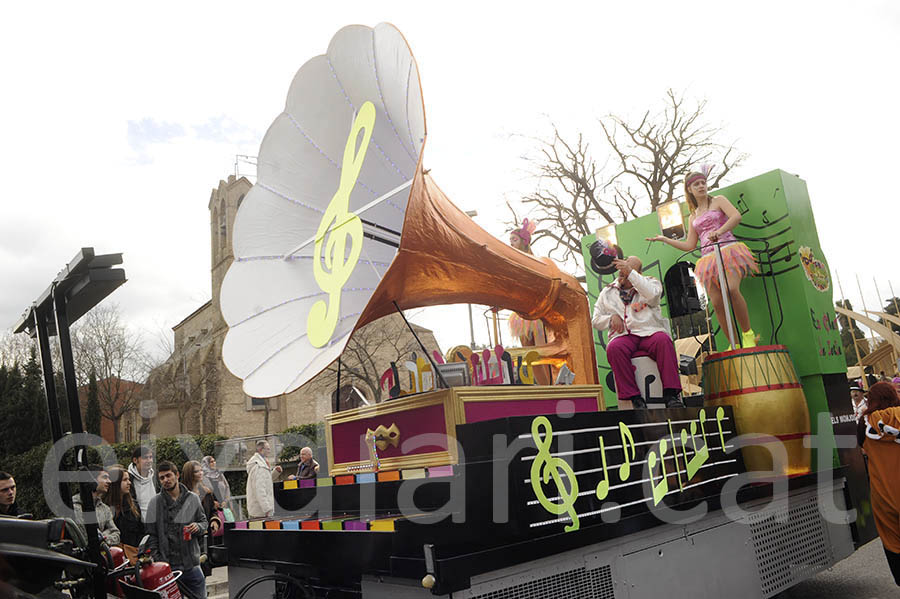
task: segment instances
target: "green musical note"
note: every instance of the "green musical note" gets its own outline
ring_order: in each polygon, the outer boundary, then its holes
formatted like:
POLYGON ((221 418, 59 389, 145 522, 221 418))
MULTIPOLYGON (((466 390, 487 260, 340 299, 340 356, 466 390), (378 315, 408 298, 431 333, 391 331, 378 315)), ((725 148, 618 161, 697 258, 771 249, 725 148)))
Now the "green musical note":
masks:
MULTIPOLYGON (((701 409, 699 415, 700 428, 704 444, 702 448, 698 450, 695 435, 697 431, 697 421, 692 421, 690 425, 690 431, 691 441, 694 452, 694 456, 687 462, 686 466, 687 478, 689 481, 700 468, 709 459, 709 452, 708 443, 706 440, 704 424, 706 417, 705 410, 701 409)), ((682 445, 686 444, 687 438, 687 432, 683 429, 681 430, 682 445)))
POLYGON ((625 460, 619 469, 619 477, 622 482, 625 482, 630 476, 631 460, 635 457, 636 451, 633 435, 627 425, 620 421, 619 426, 625 460), (628 455, 628 442, 630 442, 631 448, 631 456, 628 455))
POLYGON ((550 455, 553 433, 549 419, 541 415, 532 421, 531 431, 538 453, 532 465, 530 475, 532 487, 536 497, 541 506, 551 514, 558 514, 568 513, 573 523, 565 527, 565 532, 577 531, 580 526, 579 519, 574 507, 578 494, 578 484, 573 470, 565 460, 550 455), (550 478, 552 478, 562 502, 556 503, 549 500, 543 491, 541 483, 548 484, 550 478), (562 471, 569 483, 568 491, 559 471, 562 471))
POLYGON ((667 475, 665 465, 665 457, 668 447, 666 439, 662 438, 659 443, 659 457, 651 450, 648 455, 648 469, 652 490, 654 505, 659 503, 668 491, 667 475), (653 478, 653 470, 658 460, 660 464, 660 469, 661 479, 659 483, 654 483, 653 478))
POLYGON ((725 411, 721 406, 717 408, 716 414, 716 418, 720 440, 722 450, 725 451, 726 445, 723 431, 721 423, 725 416, 724 417, 725 411))
POLYGON ((596 495, 598 499, 602 500, 606 498, 608 494, 610 485, 609 482, 609 476, 607 470, 607 463, 605 455, 605 447, 602 435, 599 439, 600 450, 602 463, 602 467, 604 479, 597 484, 596 491, 596 495))
MULTIPOLYGON (((679 456, 671 419, 667 419, 672 445, 674 459, 676 467, 676 472, 679 485, 679 489, 683 490, 684 486, 681 474, 681 469, 679 463, 679 456)), ((687 465, 687 459, 685 449, 685 444, 684 431, 682 428, 682 447, 681 458, 687 465)))

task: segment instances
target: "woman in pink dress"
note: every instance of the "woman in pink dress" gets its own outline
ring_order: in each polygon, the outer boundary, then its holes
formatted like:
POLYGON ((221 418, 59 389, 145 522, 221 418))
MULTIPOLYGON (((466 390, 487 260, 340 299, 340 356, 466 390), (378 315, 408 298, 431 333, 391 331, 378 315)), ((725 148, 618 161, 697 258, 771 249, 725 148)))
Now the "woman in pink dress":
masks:
POLYGON ((758 271, 758 266, 752 253, 745 244, 737 240, 732 231, 741 220, 740 214, 724 195, 709 196, 706 175, 699 172, 690 172, 685 179, 685 196, 690 208, 689 229, 687 237, 683 242, 658 235, 647 241, 660 241, 685 252, 696 249, 699 240, 702 255, 694 270, 695 276, 700 280, 707 292, 722 326, 724 322, 722 316, 725 312, 723 295, 719 285, 718 268, 713 247, 718 244, 721 249, 730 303, 742 332, 742 345, 746 348, 756 346, 756 336, 751 327, 747 304, 740 291, 740 283, 743 278, 758 271))

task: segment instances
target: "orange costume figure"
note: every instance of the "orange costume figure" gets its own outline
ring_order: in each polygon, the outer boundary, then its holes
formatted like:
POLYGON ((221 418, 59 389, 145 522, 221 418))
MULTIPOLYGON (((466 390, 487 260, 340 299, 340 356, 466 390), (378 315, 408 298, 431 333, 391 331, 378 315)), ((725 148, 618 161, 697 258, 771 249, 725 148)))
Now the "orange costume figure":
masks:
POLYGON ((891 383, 879 382, 869 389, 868 406, 858 427, 858 440, 868 458, 868 463, 872 508, 877 529, 895 582, 900 586, 900 487, 897 483, 897 477, 900 472, 900 397, 891 383))

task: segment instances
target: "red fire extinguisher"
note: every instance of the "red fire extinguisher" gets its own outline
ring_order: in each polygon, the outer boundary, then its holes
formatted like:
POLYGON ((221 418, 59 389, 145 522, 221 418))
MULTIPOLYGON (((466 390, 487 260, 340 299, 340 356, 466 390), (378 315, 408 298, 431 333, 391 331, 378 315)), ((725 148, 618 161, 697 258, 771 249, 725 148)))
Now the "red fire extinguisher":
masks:
POLYGON ((119 583, 119 579, 128 572, 132 570, 123 550, 118 546, 108 547, 104 545, 101 550, 101 554, 107 561, 107 567, 109 571, 106 583, 108 593, 123 598, 124 594, 119 583))
POLYGON ((181 575, 180 571, 175 573, 174 576, 169 564, 165 562, 153 562, 141 568, 140 573, 141 585, 144 589, 157 592, 167 599, 182 599, 182 595, 177 584, 177 580, 181 575))

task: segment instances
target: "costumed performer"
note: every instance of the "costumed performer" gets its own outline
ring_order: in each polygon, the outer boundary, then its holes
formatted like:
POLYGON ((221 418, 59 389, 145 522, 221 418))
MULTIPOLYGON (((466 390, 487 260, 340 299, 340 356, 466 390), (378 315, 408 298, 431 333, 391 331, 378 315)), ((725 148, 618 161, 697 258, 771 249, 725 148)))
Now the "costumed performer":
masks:
POLYGON ((635 369, 631 360, 637 352, 646 352, 657 364, 663 388, 663 394, 667 408, 685 407, 678 396, 681 391, 681 383, 678 368, 678 360, 667 322, 661 315, 660 300, 663 288, 659 280, 641 274, 642 264, 637 257, 632 256, 625 259, 617 259, 612 261, 619 273, 617 278, 600 292, 593 311, 592 326, 599 331, 609 329, 609 338, 606 349, 608 361, 613 371, 618 399, 622 401, 631 401, 635 409, 646 409, 646 401, 641 395, 635 380, 635 369))
POLYGON ((737 240, 732 231, 741 221, 741 215, 725 196, 720 195, 709 197, 707 186, 707 173, 689 172, 685 179, 685 196, 690 208, 689 231, 685 241, 674 240, 661 235, 646 239, 650 241, 660 241, 682 251, 695 250, 699 239, 702 255, 693 271, 708 292, 721 326, 725 328, 727 315, 725 311, 723 295, 719 285, 718 270, 714 249, 716 243, 720 244, 730 302, 742 334, 742 344, 744 348, 756 347, 756 336, 751 327, 747 304, 740 291, 740 283, 743 278, 759 271, 755 258, 749 248, 743 243, 737 240))
MULTIPOLYGON (((529 320, 513 311, 508 320, 508 327, 512 335, 518 338, 522 347, 528 347, 546 344, 548 342, 545 329, 540 319, 529 320)), ((536 227, 536 222, 525 218, 519 228, 513 229, 510 233, 509 243, 514 248, 528 254, 533 255, 531 247, 531 239, 536 227)), ((549 366, 536 366, 534 369, 538 384, 545 385, 552 385, 552 372, 549 366)))
POLYGON ((871 504, 877 530, 881 539, 890 569, 896 583, 900 586, 900 488, 897 484, 897 475, 900 470, 900 397, 890 382, 880 382, 872 385, 868 393, 868 405, 858 425, 858 441, 867 457, 871 496, 871 504))

